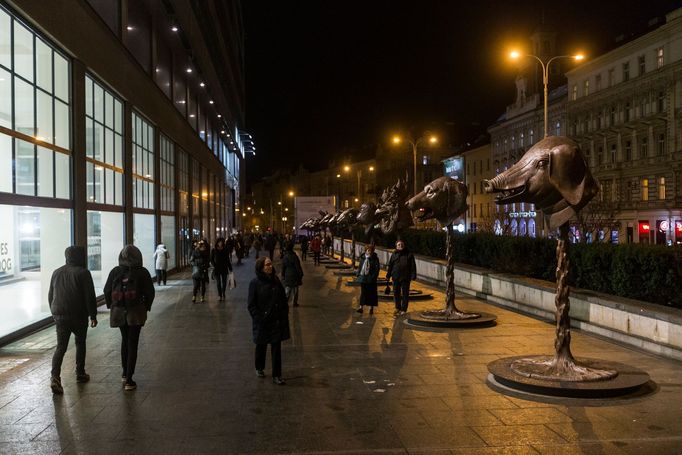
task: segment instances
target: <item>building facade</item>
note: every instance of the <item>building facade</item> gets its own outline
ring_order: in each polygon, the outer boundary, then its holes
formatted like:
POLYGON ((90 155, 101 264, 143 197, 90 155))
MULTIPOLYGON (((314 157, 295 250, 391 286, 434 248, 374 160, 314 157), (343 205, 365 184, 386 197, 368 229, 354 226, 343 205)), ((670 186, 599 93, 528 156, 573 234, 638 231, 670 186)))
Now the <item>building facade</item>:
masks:
POLYGON ((64 248, 73 244, 88 247, 88 265, 99 293, 124 244, 135 244, 142 250, 145 266, 154 274, 152 256, 158 243, 164 242, 170 251, 170 269, 185 265, 192 237, 214 239, 239 225, 234 212, 239 197, 243 171, 243 32, 239 2, 205 2, 200 8, 192 1, 73 0, 50 2, 36 1, 0 1, 0 215, 4 221, 0 231, 0 299, 4 302, 0 326, 0 339, 49 318, 47 294, 52 271, 64 263, 64 248))
POLYGON ((567 106, 568 134, 580 144, 587 157, 591 170, 602 186, 598 196, 603 217, 606 221, 599 231, 598 236, 610 236, 612 242, 629 243, 633 242, 659 244, 682 243, 682 122, 678 114, 682 106, 682 8, 667 14, 665 23, 656 29, 626 44, 596 58, 567 73, 569 94, 567 106))
MULTIPOLYGON (((488 180, 494 177, 494 171, 492 163, 491 145, 489 143, 461 153, 463 160, 463 166, 464 182, 467 186, 469 192, 468 201, 469 208, 465 215, 465 228, 466 232, 475 232, 479 231, 492 232, 496 226, 495 222, 500 220, 494 216, 496 214, 493 194, 484 193, 483 188, 483 181, 488 180)), ((522 231, 519 227, 519 235, 526 235, 525 231, 522 231)))

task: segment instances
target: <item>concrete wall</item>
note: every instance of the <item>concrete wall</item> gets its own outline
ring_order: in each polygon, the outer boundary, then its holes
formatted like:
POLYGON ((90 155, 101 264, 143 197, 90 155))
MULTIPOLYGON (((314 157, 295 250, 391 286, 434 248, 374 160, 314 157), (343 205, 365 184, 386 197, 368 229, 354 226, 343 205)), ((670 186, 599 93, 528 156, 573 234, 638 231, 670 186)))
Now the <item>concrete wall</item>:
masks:
MULTIPOLYGON (((682 311, 644 302, 571 287, 570 306, 571 326, 672 359, 682 360, 682 311)), ((458 292, 484 299, 491 303, 551 321, 555 321, 555 283, 508 274, 497 273, 481 268, 457 263, 455 269, 455 285, 458 292)), ((416 259, 418 280, 438 286, 445 286, 446 261, 417 255, 416 259)), ((377 246, 376 251, 383 267, 387 262, 391 251, 377 246)), ((344 240, 345 255, 349 257, 351 249, 351 241, 344 240)), ((356 247, 358 254, 362 253, 365 244, 357 242, 356 247)), ((335 238, 335 250, 340 253, 340 240, 335 238)))

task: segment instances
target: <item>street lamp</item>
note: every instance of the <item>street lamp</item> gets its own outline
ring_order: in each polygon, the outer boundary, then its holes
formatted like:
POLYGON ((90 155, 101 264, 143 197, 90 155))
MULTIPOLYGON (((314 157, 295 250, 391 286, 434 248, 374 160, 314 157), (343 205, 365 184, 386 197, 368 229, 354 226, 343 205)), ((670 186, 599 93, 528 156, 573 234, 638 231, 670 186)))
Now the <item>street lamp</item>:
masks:
MULTIPOLYGON (((438 138, 434 135, 432 135, 427 132, 416 140, 409 133, 405 140, 406 142, 411 145, 413 154, 413 184, 414 194, 417 195, 417 154, 418 146, 426 142, 432 145, 438 144, 438 138)), ((396 135, 393 138, 393 144, 400 144, 403 140, 402 136, 396 135)))
POLYGON ((544 103, 544 137, 548 137, 548 85, 549 65, 555 60, 562 58, 571 58, 577 61, 583 60, 585 56, 581 54, 571 55, 561 55, 552 57, 545 62, 538 56, 531 54, 527 54, 523 55, 517 51, 511 51, 509 57, 515 60, 521 57, 528 57, 536 59, 541 65, 543 73, 544 103))

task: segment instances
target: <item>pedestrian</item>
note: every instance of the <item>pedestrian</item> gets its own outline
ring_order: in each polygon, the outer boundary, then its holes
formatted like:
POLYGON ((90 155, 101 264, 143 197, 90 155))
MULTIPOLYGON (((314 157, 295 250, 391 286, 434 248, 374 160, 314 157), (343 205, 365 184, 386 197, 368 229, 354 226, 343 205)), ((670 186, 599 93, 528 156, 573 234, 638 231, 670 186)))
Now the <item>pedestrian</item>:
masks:
POLYGON ((303 261, 306 261, 309 244, 309 241, 307 236, 302 236, 300 241, 301 245, 301 253, 303 261))
POLYGON ((271 260, 267 256, 257 259, 255 267, 256 277, 250 282, 248 297, 248 309, 252 319, 252 326, 253 340, 256 345, 255 352, 255 365, 257 376, 261 378, 265 377, 264 371, 268 344, 271 344, 272 368, 273 383, 284 386, 285 382, 282 378, 281 351, 281 342, 290 338, 290 333, 288 317, 288 306, 285 290, 276 274, 271 260))
POLYGON ((314 262, 315 267, 320 265, 320 259, 322 244, 321 239, 319 234, 315 236, 311 242, 310 247, 313 254, 314 262))
POLYGON ((67 349, 71 333, 75 335, 76 353, 76 381, 80 383, 89 382, 90 376, 85 372, 86 342, 88 326, 88 316, 92 328, 97 326, 97 311, 96 296, 92 277, 87 268, 87 258, 86 249, 81 246, 71 246, 65 249, 65 265, 58 268, 53 272, 48 293, 48 303, 56 326, 57 346, 53 355, 50 386, 54 394, 63 394, 63 388, 61 382, 61 368, 64 356, 67 349))
POLYGON ((106 305, 110 310, 110 327, 120 329, 122 339, 121 346, 122 380, 126 391, 135 390, 137 386, 134 377, 141 329, 147 319, 147 314, 150 310, 155 296, 154 284, 150 274, 143 266, 142 254, 138 248, 132 245, 126 245, 119 255, 119 265, 110 272, 104 288, 104 293, 106 305))
POLYGON ((164 244, 162 243, 158 245, 153 257, 155 264, 157 284, 160 285, 163 280, 163 285, 166 285, 167 279, 167 263, 168 265, 169 254, 164 244))
POLYGON ((244 244, 242 235, 238 232, 235 237, 235 241, 234 246, 235 250, 235 254, 237 258, 237 265, 242 265, 242 259, 244 256, 244 244))
POLYGON ((362 313, 364 305, 370 307, 370 314, 373 314, 375 308, 378 304, 377 280, 379 275, 380 265, 378 257, 374 250, 374 244, 367 244, 365 248, 365 252, 360 261, 357 276, 357 281, 361 284, 361 289, 358 313, 362 313))
POLYGON ((201 290, 200 304, 204 302, 206 288, 206 284, 208 281, 208 270, 210 263, 210 256, 208 244, 204 239, 198 242, 197 246, 191 254, 189 262, 192 267, 193 293, 192 302, 195 303, 198 291, 201 290))
POLYGON ((254 238, 254 234, 250 233, 244 236, 244 258, 248 258, 250 253, 250 250, 252 246, 254 238))
POLYGON ((253 245, 255 252, 255 259, 259 259, 260 252, 263 246, 263 239, 261 235, 257 234, 254 240, 253 245))
POLYGON ((416 279, 416 262, 413 254, 409 252, 405 245, 404 241, 398 240, 396 243, 396 249, 389 259, 387 270, 387 278, 393 281, 395 309, 395 315, 405 314, 407 310, 409 301, 410 282, 416 279))
POLYGON ((211 252, 210 261, 214 268, 214 273, 219 295, 219 301, 225 301, 225 292, 227 285, 228 272, 230 274, 233 270, 230 257, 225 246, 225 239, 221 237, 216 240, 214 249, 211 252))
POLYGON ((277 237, 276 233, 273 232, 268 234, 265 239, 265 248, 268 252, 271 261, 274 260, 274 252, 276 245, 277 241, 277 237))
POLYGON ((282 280, 285 287, 285 291, 288 302, 293 300, 293 306, 298 307, 299 288, 302 284, 303 272, 300 261, 294 250, 294 246, 293 242, 287 242, 284 256, 282 260, 282 280))

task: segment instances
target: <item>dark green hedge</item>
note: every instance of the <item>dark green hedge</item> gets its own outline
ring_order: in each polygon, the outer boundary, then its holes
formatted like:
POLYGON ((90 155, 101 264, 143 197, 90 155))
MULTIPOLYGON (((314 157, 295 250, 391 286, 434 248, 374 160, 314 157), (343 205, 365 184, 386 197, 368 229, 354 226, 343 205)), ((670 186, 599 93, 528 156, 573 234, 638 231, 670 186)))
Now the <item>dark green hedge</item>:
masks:
MULTIPOLYGON (((682 308, 682 248, 656 245, 642 245, 636 244, 617 245, 597 244, 570 244, 569 254, 571 269, 568 283, 577 287, 659 304, 682 308)), ((499 272, 512 273, 555 282, 556 254, 556 240, 521 237, 500 236, 484 233, 469 234, 457 234, 454 253, 456 262, 483 267, 499 272)), ((444 259, 446 236, 444 232, 425 231, 410 229, 400 236, 413 253, 444 259)), ((397 240, 395 236, 377 237, 377 245, 392 248, 397 240)), ((361 230, 356 230, 356 239, 364 242, 369 241, 361 230)))

